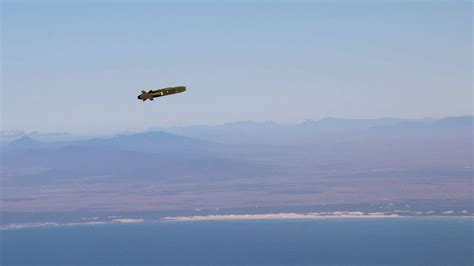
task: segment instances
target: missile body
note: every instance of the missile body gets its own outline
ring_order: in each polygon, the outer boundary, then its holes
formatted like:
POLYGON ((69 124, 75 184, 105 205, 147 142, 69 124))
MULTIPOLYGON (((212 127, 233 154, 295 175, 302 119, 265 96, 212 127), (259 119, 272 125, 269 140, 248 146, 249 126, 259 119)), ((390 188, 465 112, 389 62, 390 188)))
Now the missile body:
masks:
POLYGON ((150 100, 154 100, 154 98, 159 97, 185 92, 186 88, 185 86, 178 86, 176 87, 169 87, 157 90, 151 90, 147 92, 146 91, 142 91, 140 95, 138 95, 138 99, 143 101, 150 100))

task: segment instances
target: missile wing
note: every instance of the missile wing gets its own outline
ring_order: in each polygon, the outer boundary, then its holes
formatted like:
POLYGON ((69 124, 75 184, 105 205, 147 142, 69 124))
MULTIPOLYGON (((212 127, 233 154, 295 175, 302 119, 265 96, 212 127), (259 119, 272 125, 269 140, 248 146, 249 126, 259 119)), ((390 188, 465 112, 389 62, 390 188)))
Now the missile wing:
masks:
POLYGON ((161 89, 155 90, 150 90, 147 92, 143 90, 142 90, 140 95, 138 95, 138 99, 143 101, 150 100, 154 100, 154 98, 165 96, 173 94, 181 93, 187 90, 185 86, 178 86, 176 87, 169 87, 161 89))

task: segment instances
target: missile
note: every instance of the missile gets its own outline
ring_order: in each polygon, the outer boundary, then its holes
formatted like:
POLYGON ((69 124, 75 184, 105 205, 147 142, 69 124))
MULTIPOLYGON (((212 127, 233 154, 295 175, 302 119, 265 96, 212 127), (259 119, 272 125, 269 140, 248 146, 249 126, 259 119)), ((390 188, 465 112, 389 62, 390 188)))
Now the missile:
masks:
POLYGON ((169 95, 174 94, 181 93, 187 90, 185 86, 178 86, 176 87, 169 87, 161 89, 155 90, 150 90, 147 92, 143 90, 140 95, 138 95, 137 99, 144 101, 149 100, 153 101, 155 97, 160 97, 169 95))

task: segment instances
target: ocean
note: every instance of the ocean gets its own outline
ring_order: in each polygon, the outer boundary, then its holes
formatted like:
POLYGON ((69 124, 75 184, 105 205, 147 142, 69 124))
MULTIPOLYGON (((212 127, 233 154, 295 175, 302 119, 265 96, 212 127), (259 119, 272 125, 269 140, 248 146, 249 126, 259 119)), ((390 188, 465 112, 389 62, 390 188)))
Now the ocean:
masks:
POLYGON ((473 236, 474 220, 466 219, 329 219, 327 220, 263 220, 241 221, 165 222, 126 224, 88 225, 55 227, 47 228, 31 228, 1 231, 1 265, 34 264, 52 265, 57 264, 142 264, 221 265, 308 265, 321 264, 370 265, 391 264, 404 265, 408 264, 427 265, 474 265, 473 257, 474 251, 473 236))

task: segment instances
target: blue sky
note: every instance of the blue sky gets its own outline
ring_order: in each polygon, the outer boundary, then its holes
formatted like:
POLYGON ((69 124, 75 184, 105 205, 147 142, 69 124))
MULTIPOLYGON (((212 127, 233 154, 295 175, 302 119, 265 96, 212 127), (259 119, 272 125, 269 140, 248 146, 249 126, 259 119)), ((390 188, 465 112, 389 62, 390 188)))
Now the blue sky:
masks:
POLYGON ((200 124, 216 124, 241 120, 272 121, 283 123, 293 123, 330 116, 350 118, 395 117, 414 118, 472 114, 472 11, 470 2, 411 2, 392 1, 383 3, 351 1, 300 3, 260 1, 256 3, 250 2, 155 3, 149 2, 132 3, 123 0, 119 3, 83 1, 66 3, 6 2, 2 3, 2 129, 97 133, 145 129, 149 127, 200 124), (186 93, 143 103, 135 98, 139 91, 174 85, 187 85, 186 93))

